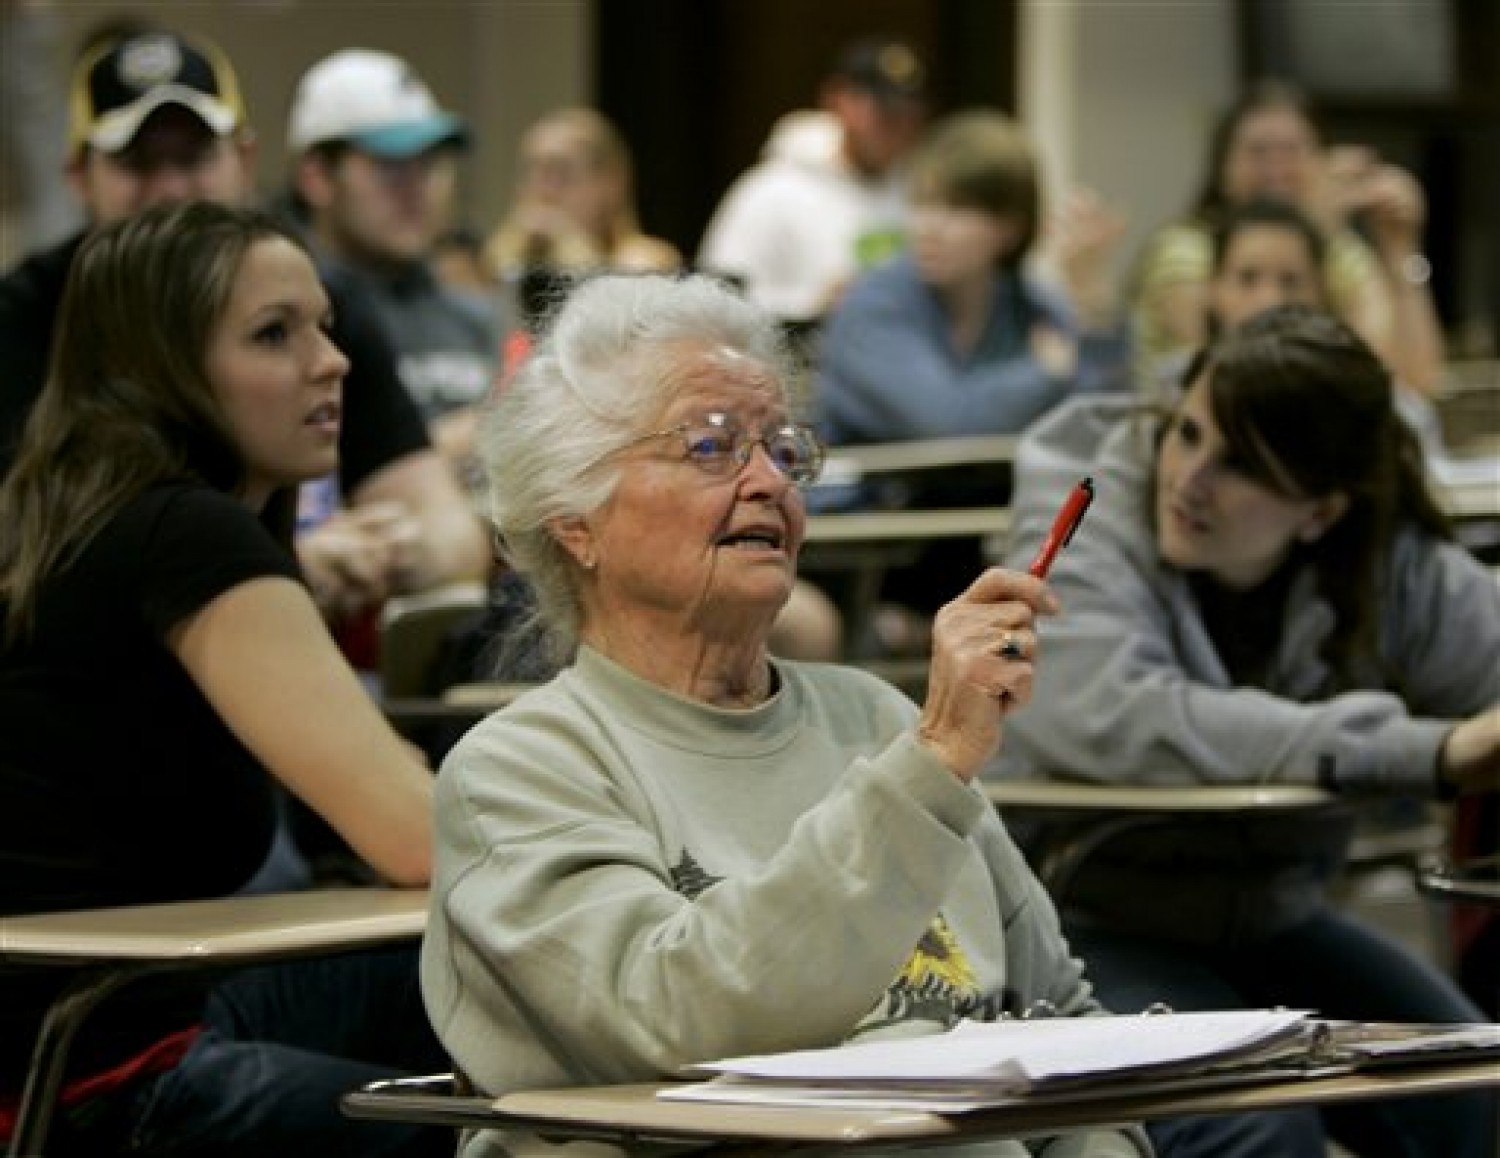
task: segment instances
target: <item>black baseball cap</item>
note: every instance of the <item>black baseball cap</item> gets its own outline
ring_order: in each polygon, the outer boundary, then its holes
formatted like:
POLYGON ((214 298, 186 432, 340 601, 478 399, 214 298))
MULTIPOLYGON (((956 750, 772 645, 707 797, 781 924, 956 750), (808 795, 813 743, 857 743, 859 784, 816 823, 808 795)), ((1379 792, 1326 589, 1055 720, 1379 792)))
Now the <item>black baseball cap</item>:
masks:
POLYGON ((149 115, 165 105, 174 104, 189 110, 218 136, 226 136, 244 124, 245 112, 237 78, 225 54, 207 41, 194 42, 166 30, 151 30, 104 42, 85 55, 75 67, 70 88, 70 149, 76 151, 86 146, 111 154, 128 147, 149 115))
POLYGON ((832 72, 833 76, 887 101, 919 103, 926 100, 926 68, 914 49, 906 43, 890 39, 864 39, 846 46, 838 57, 832 72))

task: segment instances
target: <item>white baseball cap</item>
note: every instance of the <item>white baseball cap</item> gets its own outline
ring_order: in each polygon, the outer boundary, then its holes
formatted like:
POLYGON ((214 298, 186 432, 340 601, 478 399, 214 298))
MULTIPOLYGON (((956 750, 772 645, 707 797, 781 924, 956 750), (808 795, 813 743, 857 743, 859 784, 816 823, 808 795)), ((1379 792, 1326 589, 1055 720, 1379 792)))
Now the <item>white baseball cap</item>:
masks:
POLYGON ((338 51, 314 65, 301 79, 294 95, 288 130, 288 146, 296 153, 327 142, 347 142, 375 156, 397 158, 412 156, 442 144, 467 146, 470 132, 462 117, 440 107, 431 91, 404 60, 387 53, 363 48, 338 51))

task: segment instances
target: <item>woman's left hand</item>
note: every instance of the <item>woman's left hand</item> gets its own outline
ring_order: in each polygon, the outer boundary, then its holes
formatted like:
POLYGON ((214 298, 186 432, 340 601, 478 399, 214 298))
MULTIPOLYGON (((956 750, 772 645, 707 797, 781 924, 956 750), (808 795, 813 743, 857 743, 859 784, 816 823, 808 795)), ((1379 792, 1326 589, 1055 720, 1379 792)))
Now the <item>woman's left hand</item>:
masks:
POLYGON ((1439 774, 1460 793, 1500 790, 1500 705, 1496 705, 1456 725, 1446 738, 1440 751, 1439 774))
POLYGON ((1426 215, 1426 200, 1421 185, 1411 173, 1394 165, 1385 164, 1379 167, 1367 183, 1363 210, 1376 248, 1386 261, 1397 261, 1420 251, 1426 215))
POLYGON ((1056 613, 1059 605, 1043 581, 1025 573, 990 567, 962 595, 939 610, 933 622, 933 642, 927 694, 918 729, 919 738, 962 780, 970 781, 999 748, 1001 716, 1029 701, 1038 644, 1036 616, 1056 613))
POLYGON ((1107 329, 1114 321, 1117 308, 1117 280, 1111 266, 1128 227, 1124 215, 1091 190, 1081 187, 1071 191, 1050 223, 1050 243, 1054 246, 1067 291, 1083 329, 1091 331, 1107 329))

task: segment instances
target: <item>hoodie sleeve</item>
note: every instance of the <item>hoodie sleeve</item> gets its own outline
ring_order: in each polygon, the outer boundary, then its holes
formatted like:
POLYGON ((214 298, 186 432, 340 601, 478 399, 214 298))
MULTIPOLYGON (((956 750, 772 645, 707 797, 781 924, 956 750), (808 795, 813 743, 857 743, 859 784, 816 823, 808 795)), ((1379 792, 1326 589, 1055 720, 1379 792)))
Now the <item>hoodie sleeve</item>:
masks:
POLYGON ((1028 281, 1006 280, 999 292, 1023 297, 1006 309, 998 302, 981 347, 972 357, 960 357, 952 345, 946 315, 910 260, 903 257, 873 271, 856 282, 832 316, 822 352, 819 392, 820 421, 826 436, 834 443, 878 442, 1019 431, 1076 390, 1087 388, 1102 375, 1092 368, 1099 360, 1108 363, 1118 355, 1084 343, 1078 376, 1053 376, 1030 354, 1028 333, 1017 333, 1012 316, 1030 318, 1077 338, 1065 302, 1041 292, 1028 281), (997 344, 1017 347, 1014 354, 995 353, 997 344))
POLYGON ((1410 708, 1395 692, 1374 686, 1306 702, 1259 687, 1231 686, 1181 577, 1161 565, 1144 512, 1149 476, 1143 463, 1128 467, 1119 436, 1101 454, 1070 454, 1063 422, 1035 432, 1018 455, 1017 518, 1007 557, 1013 566, 1029 557, 1056 497, 1059 476, 1093 472, 1101 496, 1075 543, 1060 557, 1051 579, 1065 610, 1043 628, 1044 650, 1032 703, 1009 722, 1003 768, 1034 775, 1067 775, 1096 781, 1147 784, 1306 783, 1362 791, 1431 793, 1438 748, 1456 716, 1476 710, 1500 693, 1500 595, 1480 565, 1455 547, 1425 540, 1397 553, 1416 553, 1395 571, 1387 616, 1399 618, 1399 632, 1386 625, 1387 660, 1406 672, 1409 687, 1428 689, 1410 708), (1460 613, 1434 613, 1442 605, 1460 613))

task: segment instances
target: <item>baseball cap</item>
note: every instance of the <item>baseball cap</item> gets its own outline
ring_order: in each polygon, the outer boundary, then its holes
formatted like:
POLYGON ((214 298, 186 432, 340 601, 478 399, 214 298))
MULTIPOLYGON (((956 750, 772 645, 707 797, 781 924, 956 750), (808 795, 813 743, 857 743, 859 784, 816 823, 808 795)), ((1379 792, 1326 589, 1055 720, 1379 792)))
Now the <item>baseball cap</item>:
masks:
POLYGON ((468 145, 469 129, 461 117, 440 107, 431 91, 404 60, 387 53, 364 49, 347 49, 332 54, 313 66, 300 80, 293 99, 287 138, 294 153, 328 142, 347 142, 375 156, 398 158, 412 156, 440 144, 468 145))
POLYGON ((886 39, 866 39, 852 43, 841 52, 835 64, 832 75, 885 100, 919 102, 926 98, 926 68, 914 50, 904 42, 886 39))
POLYGON ((129 146, 147 118, 163 105, 174 104, 190 110, 219 137, 227 135, 245 122, 245 111, 237 79, 227 58, 217 47, 205 41, 193 42, 166 30, 150 30, 100 44, 80 60, 73 73, 70 89, 70 150, 75 151, 86 146, 112 154, 129 146))

